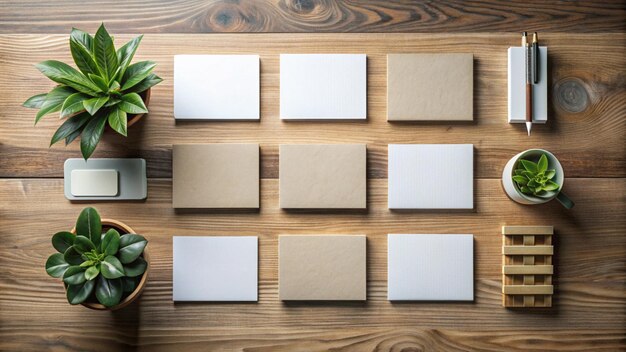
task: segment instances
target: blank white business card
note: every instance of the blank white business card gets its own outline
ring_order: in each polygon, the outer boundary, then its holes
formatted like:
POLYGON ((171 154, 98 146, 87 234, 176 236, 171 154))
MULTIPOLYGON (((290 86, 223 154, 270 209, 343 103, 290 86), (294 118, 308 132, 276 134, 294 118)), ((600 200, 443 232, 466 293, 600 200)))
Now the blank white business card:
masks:
POLYGON ((366 54, 280 54, 280 113, 281 119, 311 120, 320 119, 366 119, 367 109, 367 79, 366 54))
POLYGON ((173 301, 257 301, 258 293, 258 236, 223 236, 207 237, 173 236, 173 301))
POLYGON ((458 235, 440 234, 388 234, 388 301, 415 301, 419 300, 432 301, 470 301, 474 300, 473 235, 467 234, 458 235))
POLYGON ((389 144, 388 149, 388 208, 393 209, 473 209, 473 144, 389 144))
POLYGON ((118 193, 118 174, 117 170, 105 169, 100 170, 98 169, 75 169, 71 171, 71 192, 72 196, 80 197, 83 196, 116 196, 118 193))
POLYGON ((174 60, 174 115, 176 119, 207 120, 258 120, 260 116, 260 59, 258 55, 175 55, 174 60))

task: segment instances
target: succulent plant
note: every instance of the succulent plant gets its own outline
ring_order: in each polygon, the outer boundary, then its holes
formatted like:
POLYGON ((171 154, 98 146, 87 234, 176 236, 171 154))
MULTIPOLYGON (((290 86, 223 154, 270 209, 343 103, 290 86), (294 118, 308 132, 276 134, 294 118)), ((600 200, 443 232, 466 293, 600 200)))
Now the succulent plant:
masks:
POLYGON ((122 135, 127 136, 127 114, 142 114, 148 112, 140 94, 163 80, 151 72, 157 64, 151 61, 143 61, 130 64, 143 36, 135 37, 116 51, 113 40, 102 23, 94 36, 75 28, 71 31, 69 43, 71 53, 78 70, 62 62, 54 60, 44 61, 36 65, 38 70, 59 85, 47 93, 38 94, 23 102, 24 107, 39 109, 34 121, 36 125, 43 116, 60 111, 60 118, 65 120, 57 130, 51 139, 50 146, 64 139, 67 145, 81 135, 80 147, 83 156, 86 160, 92 155, 102 135, 107 123, 113 130, 122 135))
POLYGON ((106 233, 102 233, 101 219, 97 211, 93 208, 84 208, 76 221, 76 235, 70 232, 58 232, 52 236, 52 244, 58 253, 52 254, 48 259, 45 266, 48 274, 53 277, 62 279, 66 286, 66 294, 68 302, 73 305, 95 300, 107 307, 115 306, 125 297, 134 291, 147 268, 147 263, 141 256, 148 241, 143 236, 135 234, 121 234, 111 227, 106 233))
POLYGON ((531 160, 520 159, 518 163, 518 168, 514 170, 513 180, 523 194, 539 197, 549 197, 555 192, 559 190, 560 186, 552 180, 556 175, 556 171, 553 169, 548 169, 548 160, 546 155, 543 153, 537 162, 529 161, 531 160))

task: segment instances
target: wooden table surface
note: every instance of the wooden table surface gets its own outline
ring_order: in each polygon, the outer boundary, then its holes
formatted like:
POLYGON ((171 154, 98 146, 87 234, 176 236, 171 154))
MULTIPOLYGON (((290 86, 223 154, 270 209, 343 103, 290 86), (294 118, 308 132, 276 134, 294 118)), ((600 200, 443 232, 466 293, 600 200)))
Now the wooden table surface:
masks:
POLYGON ((111 1, 0 1, 0 273, 0 351, 78 350, 323 351, 581 350, 626 350, 626 6, 624 1, 543 2, 449 1, 410 4, 404 1, 343 2, 304 0, 224 1, 126 1, 122 7, 111 1), (148 164, 148 199, 144 202, 71 203, 63 197, 63 160, 80 156, 77 145, 47 147, 58 120, 49 116, 33 128, 34 112, 19 106, 30 95, 48 90, 53 85, 32 66, 45 59, 71 60, 67 40, 72 25, 93 32, 103 20, 120 43, 139 33, 146 33, 135 60, 153 59, 164 82, 153 89, 149 115, 130 129, 128 139, 107 132, 93 157, 144 157, 148 164), (93 204, 106 217, 122 220, 148 238, 153 260, 147 286, 139 303, 119 312, 98 312, 67 304, 60 281, 46 276, 43 263, 51 252, 50 234, 70 228, 81 208, 93 204), (364 303, 282 303, 278 300, 277 235, 323 233, 368 235, 368 300, 364 303), (173 143, 220 143, 224 142, 257 142, 261 144, 261 208, 259 212, 175 212, 171 205, 171 151, 173 143), (474 53, 474 123, 386 123, 386 53, 465 52, 474 53), (278 147, 279 143, 368 143, 368 212, 284 212, 278 206, 278 147), (471 303, 392 303, 386 300, 387 233, 473 233, 475 237, 475 301, 471 303), (368 121, 344 122, 281 122, 279 118, 279 53, 364 53, 368 55, 368 121), (473 143, 475 147, 475 212, 392 212, 387 209, 387 147, 388 143, 473 143), (261 122, 175 122, 173 116, 173 54, 252 53, 261 55, 261 122), (259 302, 251 304, 172 303, 172 239, 174 235, 259 235, 259 302), (548 309, 508 310, 501 307, 501 225, 555 225, 556 236, 554 308, 548 309), (550 47, 550 120, 546 126, 534 126, 532 136, 527 138, 524 126, 507 124, 507 46, 517 45, 521 30, 540 30, 540 40, 550 47), (568 176, 564 190, 577 204, 568 212, 555 202, 526 208, 509 200, 501 189, 499 177, 506 161, 517 152, 533 147, 547 148, 560 158, 568 176), (275 32, 249 34, 207 32, 275 32))

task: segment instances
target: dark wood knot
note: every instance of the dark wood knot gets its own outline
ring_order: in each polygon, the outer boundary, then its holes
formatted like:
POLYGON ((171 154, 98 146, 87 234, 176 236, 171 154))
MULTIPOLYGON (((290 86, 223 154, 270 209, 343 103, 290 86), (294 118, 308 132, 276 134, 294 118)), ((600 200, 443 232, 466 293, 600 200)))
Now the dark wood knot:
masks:
POLYGON ((571 113, 579 113, 587 109, 589 104, 589 95, 586 89, 583 81, 577 78, 564 78, 555 83, 554 90, 554 99, 557 105, 564 110, 571 113))

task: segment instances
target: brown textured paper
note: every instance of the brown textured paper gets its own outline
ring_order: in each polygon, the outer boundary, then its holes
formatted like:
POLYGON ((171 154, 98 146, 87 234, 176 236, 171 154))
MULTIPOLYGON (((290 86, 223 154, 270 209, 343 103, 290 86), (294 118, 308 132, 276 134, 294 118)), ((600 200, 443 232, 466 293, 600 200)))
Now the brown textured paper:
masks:
POLYGON ((189 145, 173 145, 173 208, 259 208, 259 144, 189 144, 189 145))
POLYGON ((366 235, 302 235, 298 236, 282 235, 279 238, 279 300, 348 300, 353 301, 366 300, 366 235))
POLYGON ((333 145, 280 145, 279 165, 280 203, 281 208, 335 209, 339 208, 350 209, 366 209, 366 144, 335 144, 333 145))
POLYGON ((387 100, 388 104, 387 121, 473 121, 473 54, 389 54, 387 57, 388 83, 387 100))

